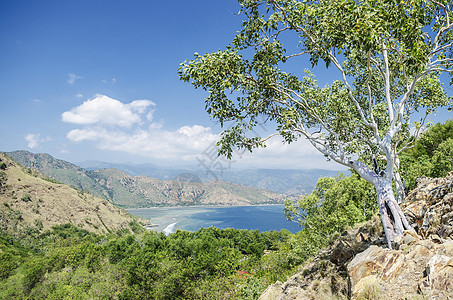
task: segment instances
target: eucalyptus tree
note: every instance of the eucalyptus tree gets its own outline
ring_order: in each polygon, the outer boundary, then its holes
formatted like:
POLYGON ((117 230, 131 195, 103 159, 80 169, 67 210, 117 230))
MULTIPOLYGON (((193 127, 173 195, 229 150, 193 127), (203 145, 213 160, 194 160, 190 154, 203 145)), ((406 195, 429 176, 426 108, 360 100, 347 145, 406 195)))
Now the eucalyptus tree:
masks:
POLYGON ((410 137, 410 129, 415 127, 417 133, 427 116, 441 106, 452 104, 444 91, 440 76, 451 77, 453 68, 452 50, 453 40, 452 4, 446 0, 260 0, 240 0, 241 14, 245 16, 241 29, 226 49, 203 55, 196 53, 194 59, 180 64, 179 75, 181 79, 207 91, 206 111, 224 127, 218 146, 220 154, 231 158, 236 148, 251 150, 264 146, 270 137, 280 135, 287 144, 304 137, 327 158, 352 169, 376 188, 378 205, 387 240, 390 248, 395 237, 411 229, 396 200, 404 197, 399 170, 398 152, 414 144, 416 139, 410 137), (338 73, 338 80, 320 87, 312 71, 319 62, 338 73), (274 125, 275 130, 268 136, 258 136, 254 128, 266 122, 274 125), (392 188, 392 181, 397 187, 396 198, 392 188), (416 111, 418 123, 410 118, 416 111))

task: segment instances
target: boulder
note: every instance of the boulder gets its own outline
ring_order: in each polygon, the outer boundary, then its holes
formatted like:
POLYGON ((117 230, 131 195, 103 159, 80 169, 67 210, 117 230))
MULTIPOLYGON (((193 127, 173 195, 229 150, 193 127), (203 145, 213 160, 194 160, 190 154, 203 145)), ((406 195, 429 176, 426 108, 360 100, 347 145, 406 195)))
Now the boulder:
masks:
POLYGON ((440 255, 434 255, 429 261, 426 268, 427 278, 424 282, 428 282, 428 286, 424 285, 424 289, 423 293, 433 298, 440 299, 453 299, 453 260, 452 256, 440 255))
POLYGON ((399 299, 405 299, 422 295, 426 298, 433 299, 453 299, 453 181, 453 171, 445 178, 422 178, 417 181, 417 186, 406 198, 402 208, 408 220, 417 232, 405 231, 402 236, 395 239, 395 250, 372 246, 355 256, 348 264, 349 287, 352 299, 363 298, 364 291, 370 291, 372 287, 381 294, 380 298, 399 299))
POLYGON ((451 251, 453 247, 453 241, 450 241, 445 244, 438 244, 431 240, 421 240, 413 242, 402 250, 396 250, 386 249, 372 245, 367 249, 354 257, 347 267, 348 271, 352 299, 360 298, 364 286, 369 286, 370 276, 377 280, 380 292, 382 298, 395 299, 406 299, 410 296, 421 294, 426 297, 439 297, 437 299, 448 299, 448 297, 453 297, 453 254, 451 251))

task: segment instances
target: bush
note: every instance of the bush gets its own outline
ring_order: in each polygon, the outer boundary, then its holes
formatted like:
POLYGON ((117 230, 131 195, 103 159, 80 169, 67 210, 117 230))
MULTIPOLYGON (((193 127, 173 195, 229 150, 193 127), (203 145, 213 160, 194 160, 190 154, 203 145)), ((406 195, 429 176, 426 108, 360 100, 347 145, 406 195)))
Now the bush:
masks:
POLYGON ((22 201, 27 202, 28 202, 32 201, 31 196, 31 195, 27 193, 21 198, 22 201))
POLYGON ((43 224, 41 220, 39 219, 35 219, 34 221, 34 225, 38 230, 42 230, 43 228, 43 224))
POLYGON ((7 177, 6 173, 2 171, 1 173, 0 171, 0 189, 7 181, 7 177))
POLYGON ((136 234, 140 233, 144 231, 144 228, 136 221, 131 221, 129 224, 130 227, 135 234, 136 234))
POLYGON ((334 178, 328 177, 320 177, 313 192, 304 196, 295 204, 288 200, 285 204, 285 212, 288 219, 298 221, 302 229, 298 235, 302 236, 300 244, 296 246, 300 251, 299 256, 307 258, 315 253, 329 242, 330 237, 335 233, 343 231, 345 227, 368 220, 377 213, 378 209, 376 202, 376 192, 372 185, 361 178, 355 173, 347 177, 341 174, 334 178))

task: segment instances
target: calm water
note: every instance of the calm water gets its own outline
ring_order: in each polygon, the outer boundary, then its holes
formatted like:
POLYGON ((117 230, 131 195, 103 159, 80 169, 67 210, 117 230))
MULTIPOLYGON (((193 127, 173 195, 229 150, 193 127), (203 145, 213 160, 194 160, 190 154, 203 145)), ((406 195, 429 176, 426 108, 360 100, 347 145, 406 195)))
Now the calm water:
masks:
POLYGON ((270 205, 268 206, 251 206, 229 207, 184 207, 162 208, 134 209, 127 210, 132 214, 151 220, 151 222, 159 225, 152 229, 169 233, 175 232, 177 229, 195 231, 201 228, 213 226, 219 228, 254 229, 265 231, 286 229, 294 233, 301 230, 297 223, 286 220, 283 211, 284 205, 270 205))

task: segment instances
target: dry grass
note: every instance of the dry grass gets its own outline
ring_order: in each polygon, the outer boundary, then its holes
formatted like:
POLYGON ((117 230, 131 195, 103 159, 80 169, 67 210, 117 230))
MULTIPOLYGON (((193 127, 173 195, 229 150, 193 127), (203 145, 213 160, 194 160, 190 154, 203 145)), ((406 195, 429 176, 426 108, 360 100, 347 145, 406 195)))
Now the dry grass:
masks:
POLYGON ((363 280, 363 285, 362 285, 357 295, 356 299, 359 300, 377 300, 381 299, 383 290, 379 280, 376 276, 369 276, 361 280, 363 280))
POLYGON ((0 161, 5 163, 7 167, 4 171, 7 177, 6 185, 0 191, 1 215, 14 223, 15 228, 10 229, 26 228, 44 230, 56 225, 70 223, 90 231, 103 234, 120 230, 130 229, 129 223, 135 219, 123 209, 115 206, 107 201, 69 187, 63 184, 58 184, 41 179, 40 175, 21 167, 4 155, 0 153, 0 161))

